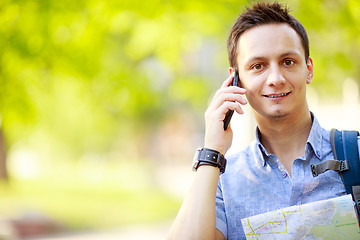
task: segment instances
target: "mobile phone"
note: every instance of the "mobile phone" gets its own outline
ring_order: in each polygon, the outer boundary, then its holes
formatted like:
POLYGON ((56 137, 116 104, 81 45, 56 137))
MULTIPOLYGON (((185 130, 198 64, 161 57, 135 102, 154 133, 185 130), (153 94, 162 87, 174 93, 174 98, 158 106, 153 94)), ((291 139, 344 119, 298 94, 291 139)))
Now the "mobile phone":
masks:
MULTIPOLYGON (((224 119, 224 130, 226 130, 230 122, 232 116, 234 112, 234 110, 229 110, 226 114, 225 118, 224 119)), ((235 69, 234 78, 232 83, 231 86, 238 86, 239 78, 238 72, 236 68, 235 69)))

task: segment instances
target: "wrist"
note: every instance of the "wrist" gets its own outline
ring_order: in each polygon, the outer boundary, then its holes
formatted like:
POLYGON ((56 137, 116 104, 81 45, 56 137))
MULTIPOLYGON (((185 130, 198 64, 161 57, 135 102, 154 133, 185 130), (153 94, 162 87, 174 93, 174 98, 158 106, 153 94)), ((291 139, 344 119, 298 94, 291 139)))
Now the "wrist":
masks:
POLYGON ((223 155, 225 155, 222 153, 226 152, 224 150, 224 148, 217 146, 209 145, 205 144, 204 147, 204 149, 207 149, 212 150, 218 152, 223 155))
POLYGON ((225 171, 226 164, 226 160, 223 154, 216 150, 208 148, 199 148, 196 152, 193 162, 193 170, 196 171, 200 166, 205 165, 215 167, 219 169, 221 173, 224 173, 225 171))
MULTIPOLYGON (((231 140, 229 144, 225 140, 224 138, 224 141, 218 141, 208 140, 205 138, 204 144, 204 148, 206 148, 214 150, 219 152, 224 155, 225 155, 227 151, 230 148, 231 144, 231 140)), ((222 137, 218 137, 216 138, 212 138, 215 139, 222 139, 222 137)))

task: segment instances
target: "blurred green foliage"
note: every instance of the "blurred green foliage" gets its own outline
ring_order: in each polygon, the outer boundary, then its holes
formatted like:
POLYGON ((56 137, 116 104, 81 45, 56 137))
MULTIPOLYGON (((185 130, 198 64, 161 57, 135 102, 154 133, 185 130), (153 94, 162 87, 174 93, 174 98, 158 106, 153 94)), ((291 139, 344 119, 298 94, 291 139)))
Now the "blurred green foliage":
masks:
MULTIPOLYGON (((209 93, 216 89, 227 74, 227 63, 225 41, 230 27, 237 15, 247 2, 243 1, 124 1, 65 1, 5 0, 0 3, 0 79, 1 83, 0 108, 3 128, 9 145, 36 133, 39 139, 57 142, 58 147, 63 146, 63 151, 80 154, 89 150, 96 152, 107 152, 118 135, 134 140, 162 121, 170 107, 185 106, 199 112, 205 108, 209 93)), ((354 0, 346 1, 310 1, 287 1, 292 13, 303 22, 310 35, 311 53, 315 61, 315 78, 314 85, 320 94, 337 94, 341 82, 348 77, 359 79, 360 3, 354 0)))
MULTIPOLYGON (((1 0, 0 6, 0 110, 2 127, 9 152, 29 147, 43 157, 43 161, 56 166, 55 162, 79 162, 84 155, 111 155, 113 159, 125 162, 149 158, 147 145, 151 146, 152 136, 173 111, 185 109, 198 118, 198 128, 202 128, 202 117, 209 97, 227 76, 228 70, 226 47, 226 39, 231 26, 239 13, 251 1, 239 0, 208 1, 192 0, 150 0, 146 1, 112 0, 105 1, 83 0, 74 1, 38 0, 1 0)), ((342 82, 350 77, 360 82, 360 2, 356 0, 288 0, 287 4, 294 14, 304 25, 308 32, 310 40, 310 55, 314 58, 315 76, 312 85, 321 96, 340 96, 342 82)))

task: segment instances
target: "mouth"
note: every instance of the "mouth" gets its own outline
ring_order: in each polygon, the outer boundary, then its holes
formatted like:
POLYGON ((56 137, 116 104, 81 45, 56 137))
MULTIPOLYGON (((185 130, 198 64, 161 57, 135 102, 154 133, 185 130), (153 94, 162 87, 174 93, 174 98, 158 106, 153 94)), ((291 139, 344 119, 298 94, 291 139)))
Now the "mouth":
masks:
POLYGON ((266 95, 262 95, 268 98, 278 98, 286 96, 290 94, 292 92, 288 92, 286 93, 272 94, 266 95))

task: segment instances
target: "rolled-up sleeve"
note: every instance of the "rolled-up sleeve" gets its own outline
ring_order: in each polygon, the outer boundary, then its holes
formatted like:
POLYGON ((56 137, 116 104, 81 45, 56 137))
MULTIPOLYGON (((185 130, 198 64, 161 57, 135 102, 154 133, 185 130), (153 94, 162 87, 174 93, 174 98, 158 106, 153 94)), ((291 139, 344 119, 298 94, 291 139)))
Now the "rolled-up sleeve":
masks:
POLYGON ((216 227, 219 231, 223 232, 222 233, 225 237, 226 240, 227 238, 227 225, 225 209, 221 187, 221 183, 220 180, 217 188, 216 199, 216 227))

